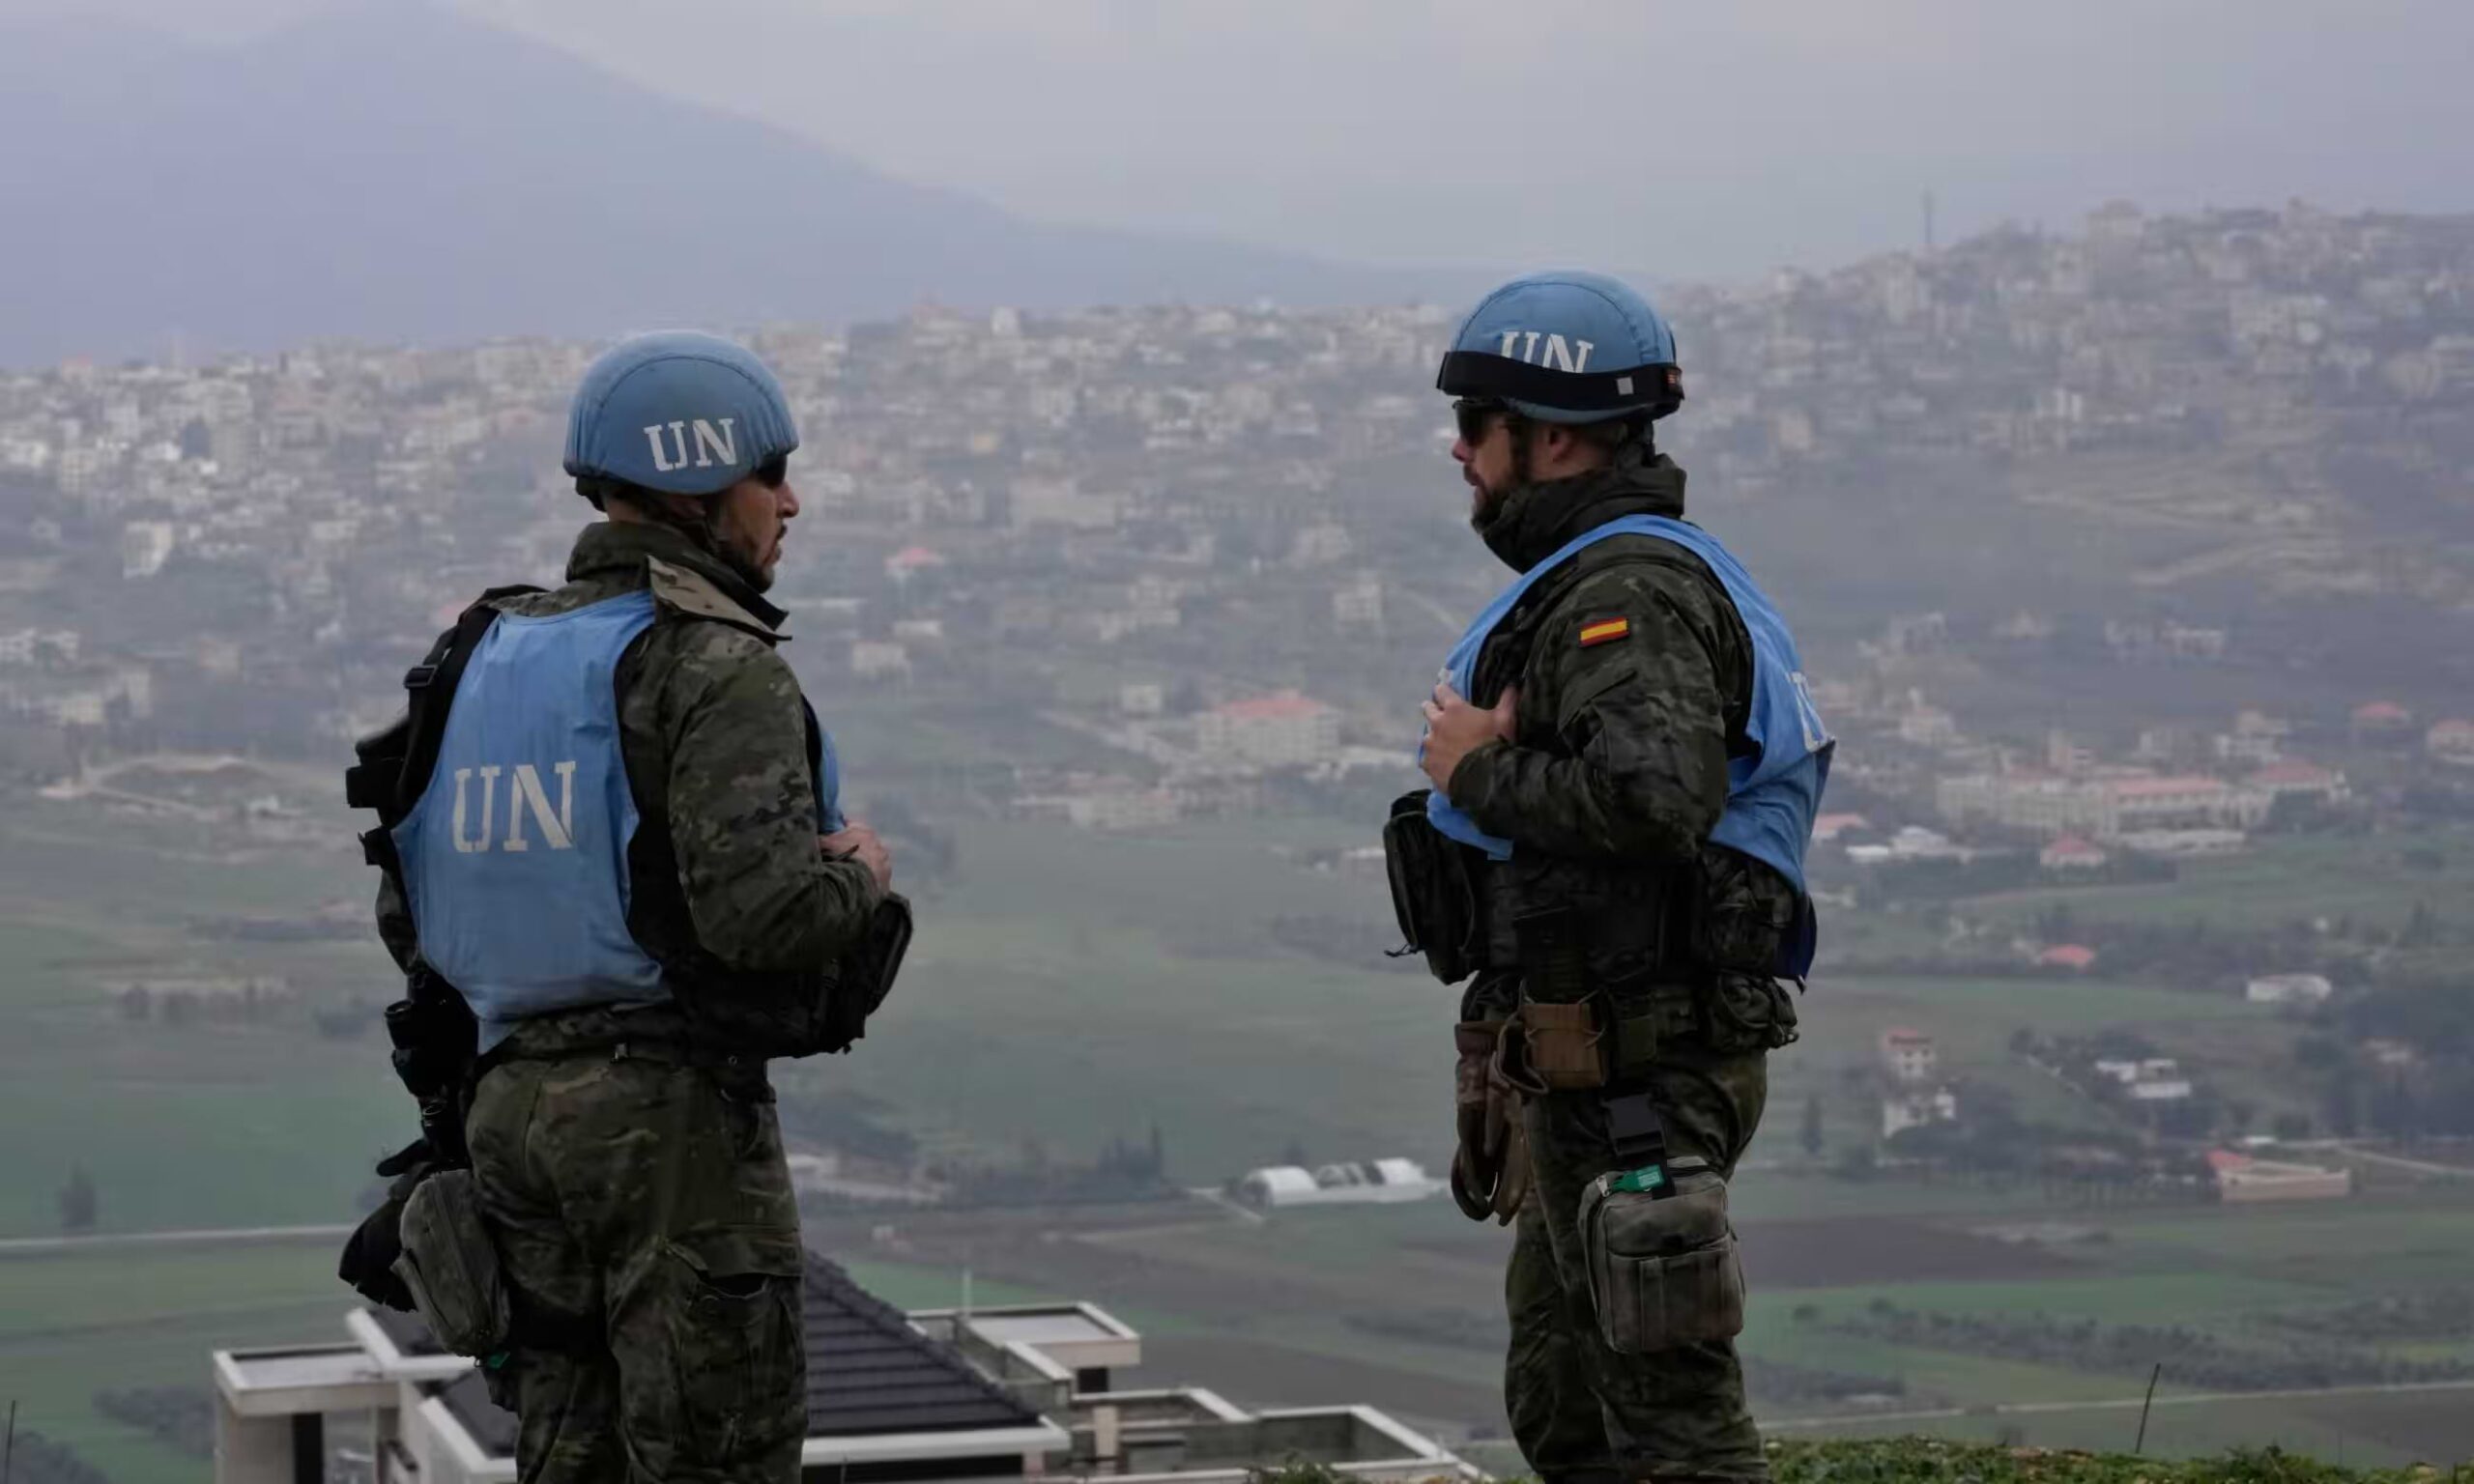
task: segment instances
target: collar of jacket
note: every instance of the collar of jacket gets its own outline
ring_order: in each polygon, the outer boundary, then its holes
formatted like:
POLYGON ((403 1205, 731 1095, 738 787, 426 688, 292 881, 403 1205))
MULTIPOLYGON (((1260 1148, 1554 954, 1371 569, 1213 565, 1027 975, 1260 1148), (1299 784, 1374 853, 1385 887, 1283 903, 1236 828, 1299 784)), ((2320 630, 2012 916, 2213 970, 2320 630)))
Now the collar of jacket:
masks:
POLYGON ((1646 456, 1629 451, 1606 468, 1562 479, 1521 486, 1512 490, 1486 515, 1471 523, 1490 550, 1515 571, 1523 574, 1575 537, 1612 520, 1636 515, 1683 518, 1685 472, 1663 453, 1646 456))
POLYGON ((779 631, 788 614, 757 594, 734 571, 682 534, 658 525, 602 521, 587 527, 576 542, 565 574, 570 583, 617 573, 641 573, 660 603, 674 610, 728 623, 775 643, 788 640, 779 631))

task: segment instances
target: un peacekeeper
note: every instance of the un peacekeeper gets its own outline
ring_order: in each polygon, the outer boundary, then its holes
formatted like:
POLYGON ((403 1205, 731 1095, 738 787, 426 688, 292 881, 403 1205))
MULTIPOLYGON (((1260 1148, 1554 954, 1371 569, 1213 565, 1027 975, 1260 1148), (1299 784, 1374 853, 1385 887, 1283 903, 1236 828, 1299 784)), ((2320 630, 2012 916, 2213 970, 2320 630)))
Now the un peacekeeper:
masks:
POLYGON ((783 614, 763 600, 798 502, 786 471, 798 437, 776 379, 746 350, 705 334, 662 333, 624 341, 590 367, 572 405, 564 469, 606 519, 583 530, 560 589, 496 599, 501 614, 462 673, 429 788, 396 833, 404 892, 382 889, 380 927, 408 974, 423 966, 459 990, 476 1021, 480 1070, 463 1128, 482 1222, 495 1241, 515 1308, 511 1349, 483 1362, 494 1395, 520 1415, 519 1476, 528 1481, 793 1481, 806 1431, 800 1236, 764 1059, 813 1050, 788 1013, 863 932, 891 877, 887 850, 866 824, 838 824, 831 756, 777 646, 783 614))
POLYGON ((1791 635, 1767 597, 1712 535, 1684 521, 1684 471, 1654 448, 1652 425, 1683 401, 1674 336, 1650 304, 1621 282, 1597 274, 1557 271, 1512 280, 1477 306, 1443 359, 1438 387, 1456 396, 1456 460, 1473 494, 1472 526, 1517 578, 1455 646, 1424 715, 1424 818, 1469 875, 1462 1016, 1455 1193, 1472 1217, 1518 1218, 1508 1278, 1507 1412, 1528 1462, 1546 1481, 1767 1477, 1732 1338, 1741 1327, 1742 1280, 1723 1196, 1764 1111, 1767 1052, 1795 1039, 1797 1012, 1781 979, 1802 984, 1815 930, 1801 865, 1833 746, 1811 703, 1791 635))

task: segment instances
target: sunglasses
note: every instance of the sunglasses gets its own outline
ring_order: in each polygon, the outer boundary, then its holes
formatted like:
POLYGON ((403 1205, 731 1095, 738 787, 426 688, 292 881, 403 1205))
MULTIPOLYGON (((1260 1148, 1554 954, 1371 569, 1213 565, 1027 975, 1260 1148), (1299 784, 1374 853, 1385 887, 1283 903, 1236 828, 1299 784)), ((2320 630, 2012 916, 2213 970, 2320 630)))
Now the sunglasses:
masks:
POLYGON ((1482 442, 1493 422, 1510 411, 1503 403, 1479 398, 1459 398, 1451 405, 1459 437, 1464 442, 1473 445, 1482 442))
POLYGON ((787 480, 787 454, 777 454, 759 465, 751 473, 751 477, 768 488, 779 489, 787 480))

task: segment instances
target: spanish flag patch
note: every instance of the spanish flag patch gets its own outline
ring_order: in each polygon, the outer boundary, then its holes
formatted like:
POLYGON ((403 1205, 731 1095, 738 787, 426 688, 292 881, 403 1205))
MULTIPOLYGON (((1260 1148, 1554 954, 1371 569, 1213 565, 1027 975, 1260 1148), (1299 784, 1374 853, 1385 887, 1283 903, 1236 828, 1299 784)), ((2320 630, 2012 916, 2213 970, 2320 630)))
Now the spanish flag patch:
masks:
POLYGON ((1617 617, 1590 623, 1580 629, 1578 638, 1581 647, 1589 647, 1622 639, 1629 635, 1630 627, 1628 617, 1617 617))

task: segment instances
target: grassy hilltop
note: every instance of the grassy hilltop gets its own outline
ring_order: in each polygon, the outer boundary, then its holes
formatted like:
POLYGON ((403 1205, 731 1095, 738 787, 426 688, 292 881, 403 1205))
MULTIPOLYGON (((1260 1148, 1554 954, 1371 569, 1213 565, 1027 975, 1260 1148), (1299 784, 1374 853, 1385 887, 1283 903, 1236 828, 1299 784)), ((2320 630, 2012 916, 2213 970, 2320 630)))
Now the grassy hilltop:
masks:
MULTIPOLYGON (((2216 1457, 2177 1461, 2119 1455, 1951 1443, 1928 1439, 1903 1438, 1883 1441, 1771 1443, 1771 1463, 1775 1484, 2460 1484, 2474 1477, 2474 1468, 2349 1469, 2277 1450, 2239 1451, 2216 1457)), ((1342 1476, 1320 1467, 1266 1471, 1260 1484, 1338 1484, 1342 1476)))
POLYGON ((2273 1449, 2184 1460, 1961 1444, 1912 1438, 1882 1441, 1791 1442, 1772 1445, 1773 1477, 1781 1484, 1913 1484, 1942 1480, 1951 1484, 2458 1484, 2474 1476, 2474 1470, 2461 1466, 2446 1470, 2426 1467, 2397 1470, 2352 1469, 2273 1449))

